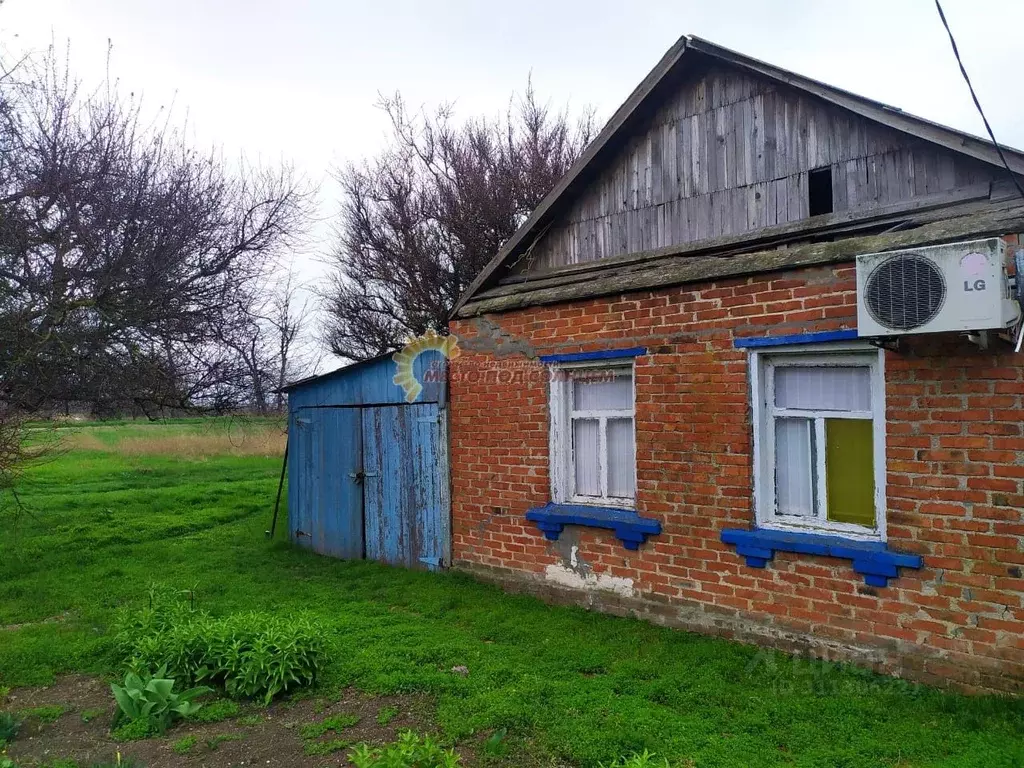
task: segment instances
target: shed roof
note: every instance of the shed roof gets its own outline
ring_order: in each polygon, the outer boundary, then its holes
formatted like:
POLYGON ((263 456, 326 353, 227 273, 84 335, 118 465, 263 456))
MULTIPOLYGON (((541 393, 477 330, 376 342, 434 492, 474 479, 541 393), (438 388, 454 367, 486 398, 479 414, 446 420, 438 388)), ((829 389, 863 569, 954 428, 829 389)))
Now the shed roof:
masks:
MULTIPOLYGON (((695 36, 683 36, 673 45, 615 113, 592 143, 464 292, 453 312, 453 316, 466 314, 459 310, 496 281, 499 268, 512 260, 547 227, 629 135, 630 128, 658 101, 658 85, 703 61, 716 60, 807 93, 875 122, 916 138, 994 166, 1003 166, 997 147, 988 140, 907 113, 898 108, 864 97, 725 48, 695 36)), ((1003 146, 1006 160, 1013 172, 1024 176, 1024 152, 1003 146)))
POLYGON ((443 403, 446 399, 446 360, 438 350, 427 349, 398 365, 392 353, 349 364, 329 372, 289 383, 281 391, 288 393, 290 410, 307 407, 338 407, 388 405, 399 405, 405 403, 443 403))

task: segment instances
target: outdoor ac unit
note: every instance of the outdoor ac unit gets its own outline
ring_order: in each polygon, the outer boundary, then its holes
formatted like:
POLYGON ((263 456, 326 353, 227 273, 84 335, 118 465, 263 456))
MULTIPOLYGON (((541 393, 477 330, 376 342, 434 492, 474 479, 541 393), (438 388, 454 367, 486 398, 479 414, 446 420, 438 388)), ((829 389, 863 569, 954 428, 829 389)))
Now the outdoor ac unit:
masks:
POLYGON ((1015 323, 1020 315, 1020 309, 1011 292, 1006 271, 1004 241, 998 238, 980 240, 858 256, 856 262, 858 336, 870 337, 939 332, 965 332, 1006 328, 1015 323))

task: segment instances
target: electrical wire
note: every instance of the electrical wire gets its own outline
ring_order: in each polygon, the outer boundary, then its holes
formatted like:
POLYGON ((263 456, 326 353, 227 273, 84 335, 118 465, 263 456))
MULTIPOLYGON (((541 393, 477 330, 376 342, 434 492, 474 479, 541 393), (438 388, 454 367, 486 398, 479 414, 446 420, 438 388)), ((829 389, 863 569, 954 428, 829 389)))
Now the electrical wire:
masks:
POLYGON ((968 87, 977 110, 980 115, 991 140, 997 151, 1000 158, 1019 194, 1024 198, 1024 189, 1009 165, 1002 148, 997 141, 993 131, 974 89, 962 60, 954 37, 939 0, 934 0, 940 18, 949 38, 953 52, 959 66, 962 75, 968 87))

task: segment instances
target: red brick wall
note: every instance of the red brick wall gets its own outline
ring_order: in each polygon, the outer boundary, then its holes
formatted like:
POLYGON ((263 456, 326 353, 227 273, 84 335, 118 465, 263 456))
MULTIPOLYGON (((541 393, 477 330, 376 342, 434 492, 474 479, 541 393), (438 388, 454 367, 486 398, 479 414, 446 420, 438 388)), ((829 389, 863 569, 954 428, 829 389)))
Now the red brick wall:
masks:
POLYGON ((1020 425, 1024 379, 1019 358, 1002 345, 988 352, 946 337, 913 338, 905 351, 886 354, 888 537, 892 548, 924 555, 925 569, 904 571, 885 588, 869 588, 848 561, 778 552, 765 570, 752 568, 718 537, 721 528, 752 525, 752 442, 746 352, 733 348, 734 337, 855 328, 854 266, 842 265, 535 308, 452 324, 462 350, 451 372, 451 450, 454 560, 457 566, 509 584, 529 585, 575 599, 548 577, 550 567, 592 574, 578 601, 622 613, 637 613, 664 622, 859 662, 916 679, 985 689, 1024 690, 1024 490, 1024 434, 1020 425), (638 345, 649 349, 636 363, 637 510, 660 520, 664 531, 632 553, 609 531, 569 527, 558 542, 549 542, 523 517, 527 509, 549 502, 547 377, 534 355, 638 345), (632 594, 601 591, 618 583, 605 577, 632 579, 632 594))

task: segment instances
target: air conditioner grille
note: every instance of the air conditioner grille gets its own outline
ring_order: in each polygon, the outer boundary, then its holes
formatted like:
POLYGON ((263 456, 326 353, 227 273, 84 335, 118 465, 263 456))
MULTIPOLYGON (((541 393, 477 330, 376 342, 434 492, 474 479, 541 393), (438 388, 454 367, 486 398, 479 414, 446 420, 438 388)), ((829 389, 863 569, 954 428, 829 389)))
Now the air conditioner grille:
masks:
POLYGON ((942 307, 946 296, 946 284, 940 269, 932 260, 920 256, 908 254, 894 256, 882 262, 869 275, 865 286, 866 304, 871 316, 881 325, 891 329, 908 330, 920 327, 935 318, 942 307))

